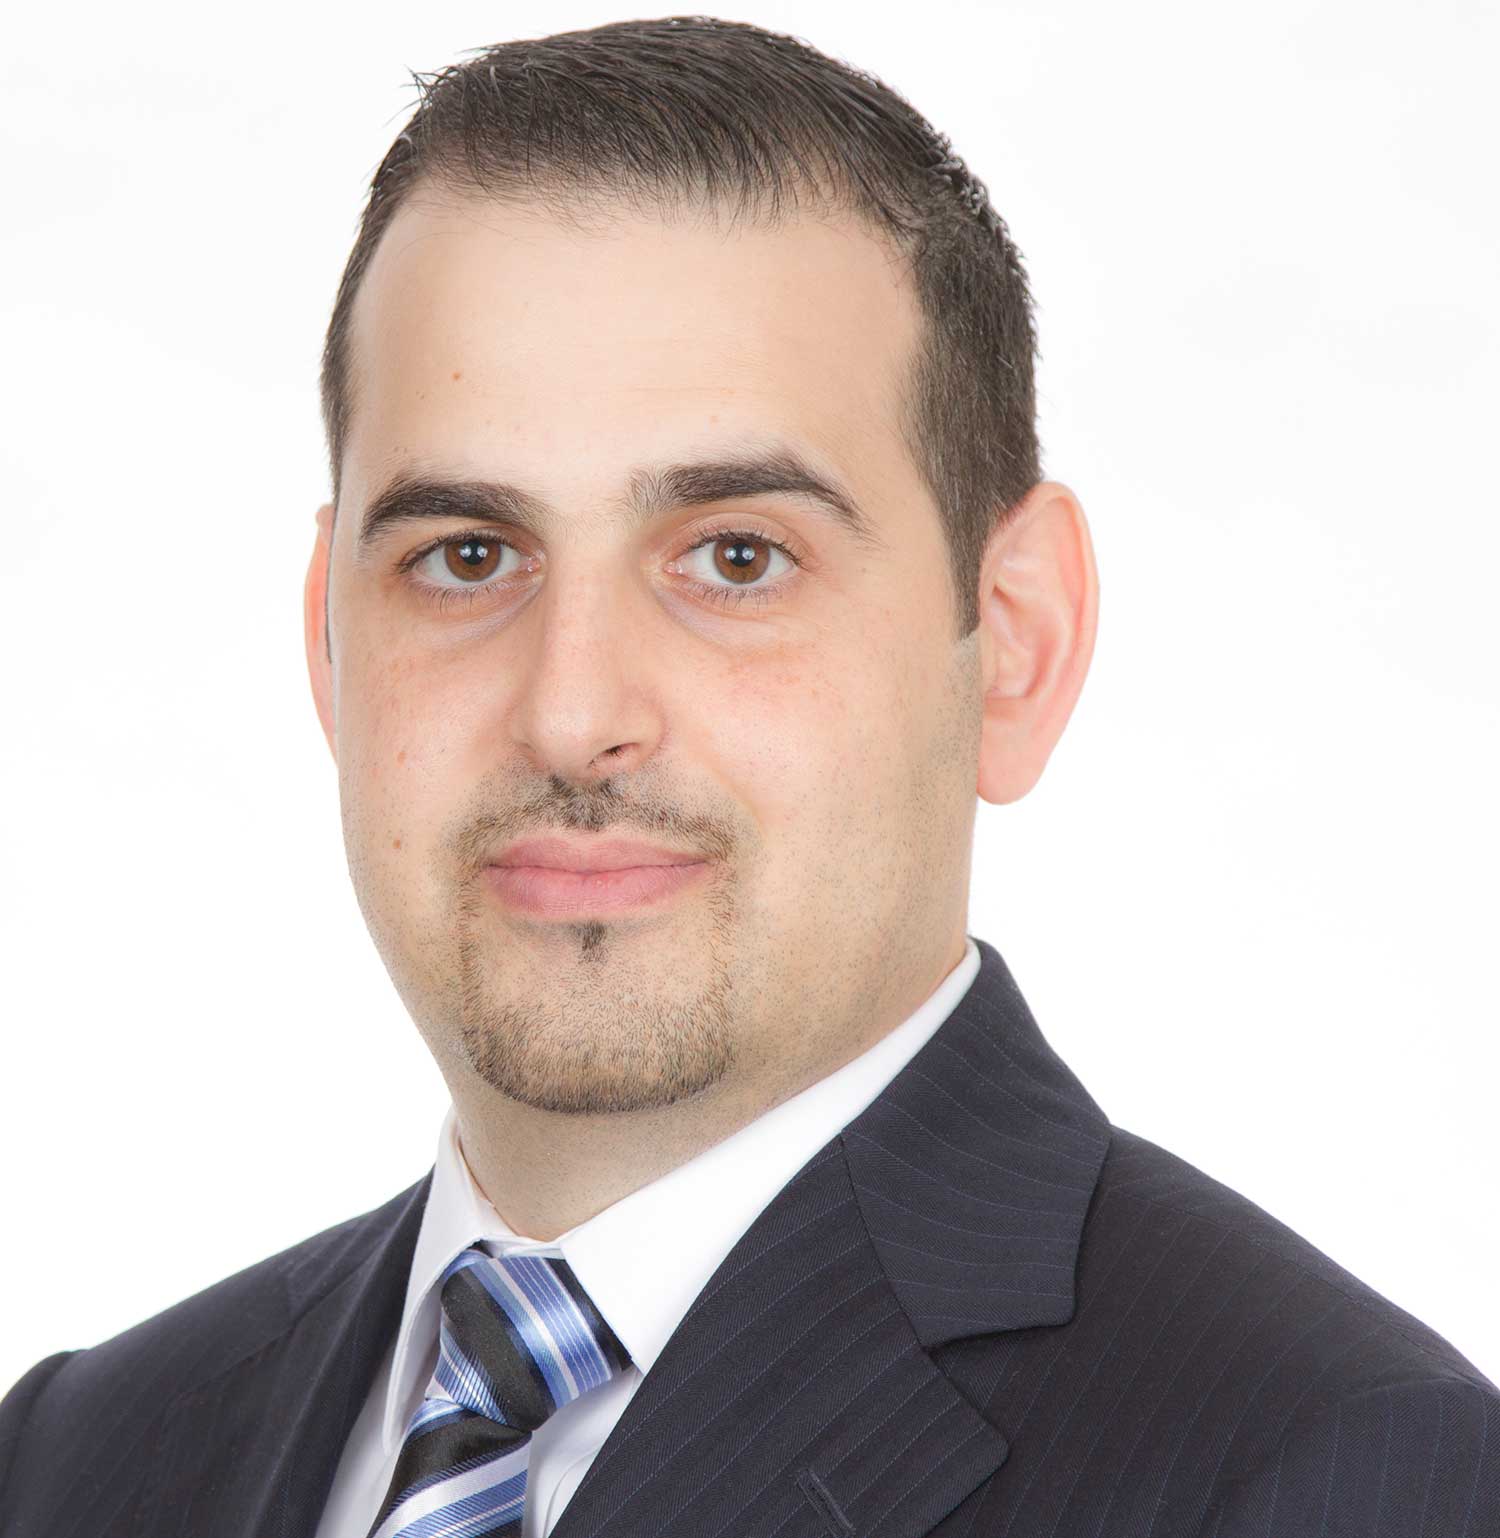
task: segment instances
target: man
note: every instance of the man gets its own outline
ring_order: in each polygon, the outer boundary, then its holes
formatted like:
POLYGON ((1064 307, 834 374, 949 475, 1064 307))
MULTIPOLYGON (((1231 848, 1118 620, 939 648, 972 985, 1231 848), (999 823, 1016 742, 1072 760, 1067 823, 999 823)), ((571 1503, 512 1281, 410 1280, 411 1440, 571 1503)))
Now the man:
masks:
POLYGON ((453 1094, 433 1171, 382 1207, 261 1263, 102 1345, 41 1360, 0 1408, 0 1519, 9 1535, 751 1535, 1487 1535, 1500 1532, 1500 1392, 1451 1346, 1234 1193, 1107 1118, 1046 1044, 996 949, 965 934, 974 800, 1015 801, 1037 781, 1078 697, 1093 649, 1098 587, 1085 514, 1066 486, 1039 478, 1027 280, 1006 228, 945 141, 885 87, 791 40, 735 23, 679 17, 502 46, 425 82, 423 103, 380 167, 328 329, 323 381, 334 496, 321 511, 306 591, 307 649, 318 712, 338 767, 350 872, 376 944, 453 1094))

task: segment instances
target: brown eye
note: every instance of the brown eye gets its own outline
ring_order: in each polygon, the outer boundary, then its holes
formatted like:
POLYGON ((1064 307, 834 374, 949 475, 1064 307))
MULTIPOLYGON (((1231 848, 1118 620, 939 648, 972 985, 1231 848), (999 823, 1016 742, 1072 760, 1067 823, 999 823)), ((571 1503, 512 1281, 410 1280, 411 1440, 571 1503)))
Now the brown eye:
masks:
POLYGON ((499 543, 470 537, 459 541, 448 542, 442 548, 446 568, 454 576, 465 582, 480 582, 492 575, 498 566, 502 547, 499 543))
POLYGON ((696 584, 702 595, 716 602, 738 601, 740 595, 757 597, 764 601, 783 592, 783 579, 802 563, 784 543, 754 530, 721 528, 703 533, 696 544, 669 569, 696 579, 696 584))
POLYGON ((715 568, 722 575, 740 586, 751 583, 763 575, 770 562, 770 547, 766 542, 739 536, 718 539, 713 546, 715 568))
POLYGON ((473 595, 513 591, 517 585, 514 579, 537 569, 537 563, 501 536, 483 532, 455 534, 410 558, 410 577, 420 592, 430 593, 436 590, 449 594, 467 590, 473 595))

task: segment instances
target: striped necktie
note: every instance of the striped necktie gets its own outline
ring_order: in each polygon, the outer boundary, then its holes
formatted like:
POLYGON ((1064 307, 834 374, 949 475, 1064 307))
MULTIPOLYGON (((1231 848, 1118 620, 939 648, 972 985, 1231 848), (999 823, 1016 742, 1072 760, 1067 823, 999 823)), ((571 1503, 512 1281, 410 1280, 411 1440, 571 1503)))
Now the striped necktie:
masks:
POLYGON ((462 1252, 442 1273, 440 1301, 439 1359, 424 1399, 409 1422, 387 1495, 370 1531, 370 1538, 479 1538, 519 1534, 527 1484, 530 1434, 558 1409, 630 1366, 629 1356, 563 1259, 531 1255, 493 1256, 477 1245, 462 1252))

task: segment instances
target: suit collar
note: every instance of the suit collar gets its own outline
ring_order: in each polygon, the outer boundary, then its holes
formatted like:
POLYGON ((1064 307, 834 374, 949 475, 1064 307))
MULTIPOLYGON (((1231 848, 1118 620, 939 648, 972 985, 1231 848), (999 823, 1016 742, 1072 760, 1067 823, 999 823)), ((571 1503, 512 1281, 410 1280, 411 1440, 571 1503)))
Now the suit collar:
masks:
POLYGON ((1083 1224, 1108 1145, 1110 1128, 1103 1112, 1044 1039, 1010 972, 995 948, 980 939, 981 972, 944 1026, 842 1136, 855 1192, 880 1262, 921 1343, 930 1349, 958 1338, 1065 1322, 1074 1314, 1074 1278, 1083 1224))

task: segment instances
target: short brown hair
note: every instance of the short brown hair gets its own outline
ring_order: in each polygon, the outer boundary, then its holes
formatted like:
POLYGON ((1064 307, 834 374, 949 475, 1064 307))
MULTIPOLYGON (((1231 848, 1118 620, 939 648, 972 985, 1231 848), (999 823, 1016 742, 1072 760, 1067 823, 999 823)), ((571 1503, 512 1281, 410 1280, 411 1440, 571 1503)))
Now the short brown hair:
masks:
POLYGON ((350 337, 353 302, 381 235, 418 182, 463 195, 508 201, 537 200, 561 213, 616 199, 714 202, 773 222, 806 193, 860 216, 889 239, 907 262, 926 328, 904 390, 901 427, 906 445, 938 508, 947 540, 959 636, 978 624, 977 576, 985 544, 997 523, 1040 478, 1034 383, 1035 334, 1031 299, 1021 256, 979 182, 926 120, 884 83, 795 39, 744 23, 692 16, 621 22, 476 50, 466 62, 414 77, 420 103, 374 173, 356 239, 341 279, 322 353, 321 400, 336 505, 351 412, 350 337))

